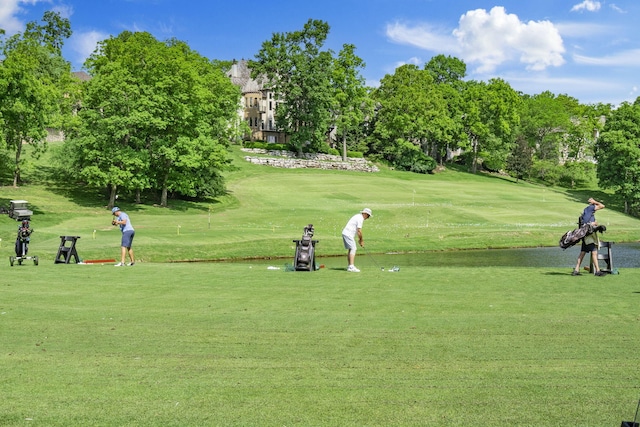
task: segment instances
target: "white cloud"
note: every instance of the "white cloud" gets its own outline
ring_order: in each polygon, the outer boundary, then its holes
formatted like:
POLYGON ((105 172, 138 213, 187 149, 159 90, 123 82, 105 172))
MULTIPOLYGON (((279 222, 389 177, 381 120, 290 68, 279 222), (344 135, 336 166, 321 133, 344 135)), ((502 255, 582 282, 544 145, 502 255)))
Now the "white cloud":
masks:
POLYGON ((86 31, 84 32, 74 32, 68 41, 68 45, 74 55, 73 63, 79 68, 90 55, 95 51, 98 42, 108 38, 109 34, 97 31, 86 31))
POLYGON ((505 62, 516 60, 525 65, 528 70, 543 70, 551 66, 561 66, 564 62, 563 55, 565 51, 563 41, 557 28, 550 21, 530 21, 524 24, 515 14, 507 14, 504 7, 494 7, 488 12, 483 9, 469 11, 460 17, 458 28, 449 33, 442 30, 436 30, 427 25, 413 26, 397 23, 388 25, 386 34, 394 42, 411 45, 425 50, 458 56, 467 63, 477 65, 476 73, 489 73, 505 62))
POLYGON ((388 24, 386 30, 386 35, 394 42, 401 44, 406 44, 418 47, 425 50, 436 51, 444 51, 449 52, 456 51, 457 47, 455 39, 449 34, 443 31, 435 29, 425 24, 414 27, 397 22, 392 24, 388 24))
POLYGON ((460 18, 459 27, 454 32, 466 62, 479 64, 477 72, 492 72, 499 64, 518 58, 520 62, 526 64, 526 69, 539 71, 551 66, 561 66, 564 62, 563 55, 565 51, 562 39, 557 29, 550 21, 530 21, 524 24, 515 14, 507 14, 503 7, 493 7, 489 13, 483 9, 469 11, 460 18))
POLYGON ((14 34, 22 30, 24 23, 15 16, 21 12, 20 4, 24 2, 20 0, 2 0, 0 3, 0 28, 5 30, 8 35, 14 34))
POLYGON ((627 13, 627 12, 615 4, 610 4, 609 7, 615 11, 619 13, 627 13))
POLYGON ((608 66, 631 67, 640 67, 640 49, 633 49, 631 50, 624 51, 610 55, 601 57, 592 57, 580 55, 574 55, 573 58, 576 63, 581 64, 599 66, 608 66))
POLYGON ((565 22, 564 22, 560 23, 555 23, 554 25, 560 34, 565 37, 581 38, 608 35, 615 35, 619 33, 619 29, 611 25, 596 23, 565 22))
POLYGON ((52 10, 57 13, 59 13, 62 18, 70 19, 73 14, 74 11, 72 6, 70 6, 62 4, 62 5, 55 6, 52 10))
POLYGON ((584 2, 574 5, 571 9, 572 12, 585 10, 590 12, 594 12, 598 11, 601 7, 601 3, 599 1, 587 0, 582 1, 584 2))

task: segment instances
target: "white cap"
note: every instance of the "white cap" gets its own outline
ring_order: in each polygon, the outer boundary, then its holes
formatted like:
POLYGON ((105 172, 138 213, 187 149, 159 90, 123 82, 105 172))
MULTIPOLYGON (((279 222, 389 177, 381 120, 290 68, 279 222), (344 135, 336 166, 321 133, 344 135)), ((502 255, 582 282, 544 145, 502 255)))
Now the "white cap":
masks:
POLYGON ((369 215, 369 217, 373 217, 371 209, 367 208, 364 208, 361 212, 361 213, 365 213, 369 215))

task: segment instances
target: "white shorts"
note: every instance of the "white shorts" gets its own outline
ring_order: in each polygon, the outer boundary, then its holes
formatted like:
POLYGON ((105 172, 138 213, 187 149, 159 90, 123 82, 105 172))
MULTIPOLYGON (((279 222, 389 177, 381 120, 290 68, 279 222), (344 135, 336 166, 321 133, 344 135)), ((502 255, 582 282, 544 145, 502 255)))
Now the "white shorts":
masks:
POLYGON ((353 237, 351 236, 345 235, 343 234, 342 236, 345 249, 347 249, 354 252, 357 250, 357 246, 355 241, 353 237))

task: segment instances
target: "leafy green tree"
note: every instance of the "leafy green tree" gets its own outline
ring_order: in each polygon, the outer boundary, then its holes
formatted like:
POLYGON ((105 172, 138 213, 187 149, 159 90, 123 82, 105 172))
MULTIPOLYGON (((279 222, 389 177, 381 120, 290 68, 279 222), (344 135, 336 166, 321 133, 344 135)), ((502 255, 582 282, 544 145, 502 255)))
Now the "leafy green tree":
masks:
POLYGON ((625 213, 639 214, 640 209, 640 97, 633 104, 625 102, 610 114, 602 133, 596 144, 595 156, 598 163, 597 172, 599 183, 602 188, 612 189, 624 199, 625 205, 625 213))
POLYGON ((599 134, 603 130, 606 118, 611 113, 612 107, 610 104, 605 104, 585 105, 579 104, 572 107, 573 115, 569 124, 564 143, 566 160, 570 162, 586 162, 591 163, 594 153, 596 140, 599 134))
POLYGON ((560 97, 556 97, 553 93, 546 91, 540 94, 528 97, 523 97, 521 117, 521 131, 529 142, 531 146, 535 148, 536 157, 541 160, 547 160, 559 162, 560 158, 560 145, 569 128, 572 115, 572 111, 566 108, 567 106, 560 97))
POLYGON ((479 159, 484 159, 488 168, 494 170, 504 168, 508 156, 513 146, 520 118, 519 111, 521 101, 519 96, 508 83, 501 79, 491 79, 488 83, 471 81, 467 82, 464 94, 465 104, 465 113, 463 117, 463 124, 471 146, 472 168, 474 174, 477 170, 479 159))
POLYGON ((596 166, 592 161, 569 161, 564 163, 561 170, 560 183, 565 186, 570 188, 583 187, 592 187, 597 186, 596 166))
POLYGON ((185 43, 175 40, 160 42, 148 33, 123 32, 102 42, 99 49, 87 60, 85 66, 93 77, 86 85, 85 95, 80 113, 83 123, 71 142, 80 176, 91 186, 110 188, 109 206, 113 206, 117 189, 139 192, 147 188, 160 192, 160 206, 167 206, 169 193, 197 197, 219 194, 224 188, 221 173, 228 165, 226 147, 233 138, 236 127, 231 125, 236 116, 240 97, 239 91, 224 74, 221 68, 190 49, 185 43))
POLYGON ((425 68, 432 76, 436 84, 446 84, 451 85, 460 90, 464 84, 463 80, 466 76, 466 64, 459 58, 439 54, 431 58, 429 62, 425 64, 425 68))
POLYGON ((512 175, 516 177, 516 180, 524 179, 530 175, 533 164, 533 149, 526 140, 524 137, 518 137, 515 146, 507 159, 506 168, 512 175))
POLYGON ((321 50, 329 32, 329 25, 323 21, 309 19, 302 30, 286 33, 275 33, 270 40, 264 42, 254 61, 249 61, 249 66, 252 71, 252 78, 263 81, 266 87, 274 92, 276 98, 283 101, 277 104, 275 117, 277 126, 289 135, 291 145, 300 153, 305 148, 310 151, 321 151, 325 146, 332 119, 331 110, 334 104, 331 87, 333 60, 333 52, 321 50))
POLYGON ((425 154, 431 141, 444 139, 442 130, 446 126, 437 126, 438 122, 447 121, 446 103, 437 89, 432 77, 427 71, 418 69, 415 65, 404 65, 396 69, 394 75, 386 75, 382 80, 380 86, 372 94, 377 110, 374 130, 372 137, 372 150, 392 165, 406 169, 406 154, 416 150, 408 150, 408 144, 412 144, 425 154))
POLYGON ((463 94, 465 84, 463 80, 466 75, 466 64, 458 58, 441 55, 436 55, 425 65, 425 69, 433 78, 437 88, 446 104, 446 116, 432 122, 432 126, 440 129, 437 133, 439 139, 430 141, 431 148, 426 151, 434 154, 440 165, 446 157, 447 149, 453 150, 465 146, 466 138, 461 119, 464 113, 463 94))
POLYGON ((17 186, 21 181, 21 170, 23 146, 26 142, 31 146, 36 156, 46 149, 47 127, 56 115, 59 116, 66 85, 70 83, 70 65, 62 57, 60 51, 64 41, 71 33, 69 21, 52 12, 46 12, 43 17, 44 25, 33 22, 28 23, 24 32, 0 41, 0 54, 2 58, 0 65, 0 111, 4 130, 0 134, 3 139, 3 145, 14 153, 13 185, 17 186))
POLYGON ((346 161, 348 148, 347 139, 348 134, 357 135, 356 130, 362 127, 365 117, 371 114, 373 110, 363 78, 359 73, 359 69, 365 66, 364 61, 355 54, 355 45, 345 44, 335 60, 333 69, 332 84, 334 91, 334 105, 332 109, 337 132, 342 140, 342 158, 346 161))

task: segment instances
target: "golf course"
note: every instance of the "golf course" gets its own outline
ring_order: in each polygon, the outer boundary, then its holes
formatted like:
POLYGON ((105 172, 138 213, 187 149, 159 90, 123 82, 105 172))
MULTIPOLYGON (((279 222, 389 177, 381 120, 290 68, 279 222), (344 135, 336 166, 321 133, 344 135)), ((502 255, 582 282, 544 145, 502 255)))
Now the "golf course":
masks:
MULTIPOLYGON (((25 172, 25 185, 0 187, 0 206, 8 207, 11 200, 27 200, 32 213, 29 252, 40 260, 10 266, 18 223, 7 215, 0 216, 0 253, 5 259, 0 282, 0 426, 486 426, 616 426, 633 419, 640 394, 640 376, 636 346, 640 336, 640 269, 620 267, 619 274, 571 276, 572 263, 563 268, 498 267, 400 266, 399 272, 382 271, 375 261, 391 253, 418 253, 427 258, 434 253, 484 249, 553 247, 567 230, 573 229, 590 196, 607 205, 595 217, 608 228, 603 238, 618 243, 640 241, 640 220, 624 214, 621 200, 599 189, 551 188, 496 174, 471 174, 454 165, 432 176, 395 171, 383 166, 375 173, 305 169, 283 169, 249 164, 238 147, 231 147, 234 169, 225 173, 228 194, 205 201, 170 200, 166 209, 147 199, 137 205, 131 195, 120 195, 117 203, 135 226, 135 266, 115 268, 110 260, 119 260, 121 232, 114 225, 104 192, 50 178, 46 156, 25 172), (347 273, 341 231, 349 218, 367 206, 374 214, 362 227, 366 251, 359 249, 355 261, 361 273, 347 273), (287 272, 303 228, 312 223, 323 268, 311 272, 287 272), (55 263, 61 236, 77 236, 77 252, 84 263, 55 263)), ((579 245, 566 250, 579 254, 579 245)))

